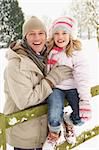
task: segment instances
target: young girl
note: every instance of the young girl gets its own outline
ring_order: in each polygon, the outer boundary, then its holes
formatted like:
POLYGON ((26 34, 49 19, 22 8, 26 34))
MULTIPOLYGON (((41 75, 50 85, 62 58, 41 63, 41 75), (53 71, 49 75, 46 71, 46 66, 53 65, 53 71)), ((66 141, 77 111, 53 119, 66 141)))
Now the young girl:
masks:
POLYGON ((69 17, 61 17, 54 21, 54 22, 50 31, 51 35, 51 37, 48 42, 49 53, 48 60, 48 64, 47 68, 48 72, 56 65, 64 65, 68 66, 73 69, 72 70, 72 76, 67 80, 62 81, 62 82, 53 89, 53 93, 49 96, 47 100, 48 104, 48 121, 49 133, 47 138, 43 146, 43 150, 54 150, 55 147, 58 141, 61 129, 61 125, 64 117, 65 131, 65 137, 68 143, 73 144, 75 144, 76 140, 75 133, 74 134, 73 124, 76 125, 81 125, 85 122, 83 121, 90 119, 91 110, 90 107, 90 101, 91 97, 90 92, 88 69, 88 65, 86 60, 84 56, 83 50, 81 50, 81 44, 79 40, 77 40, 77 28, 76 21, 73 19, 69 17), (64 101, 65 97, 67 99, 73 111, 72 112, 69 117, 69 119, 66 118, 68 118, 64 113, 64 101))

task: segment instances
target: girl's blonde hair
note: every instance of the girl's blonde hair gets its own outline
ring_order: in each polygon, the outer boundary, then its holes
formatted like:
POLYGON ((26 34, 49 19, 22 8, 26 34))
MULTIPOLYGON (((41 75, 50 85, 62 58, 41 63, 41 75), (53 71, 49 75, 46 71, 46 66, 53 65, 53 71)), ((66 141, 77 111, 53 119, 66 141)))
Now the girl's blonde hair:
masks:
MULTIPOLYGON (((73 40, 71 36, 68 44, 66 47, 66 55, 68 56, 72 56, 74 50, 78 50, 77 51, 81 50, 81 42, 80 41, 76 39, 77 40, 73 40)), ((56 46, 54 40, 54 38, 50 38, 47 40, 47 44, 48 52, 52 51, 50 50, 53 49, 54 46, 56 46)))

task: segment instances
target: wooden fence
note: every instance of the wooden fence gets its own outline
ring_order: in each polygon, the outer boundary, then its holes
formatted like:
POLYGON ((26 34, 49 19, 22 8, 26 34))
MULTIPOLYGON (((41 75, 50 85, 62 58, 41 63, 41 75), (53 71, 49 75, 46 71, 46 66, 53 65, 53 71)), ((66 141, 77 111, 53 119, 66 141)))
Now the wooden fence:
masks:
MULTIPOLYGON (((1 113, 0 114, 0 150, 6 150, 6 129, 7 129, 25 121, 27 121, 31 119, 36 118, 47 113, 47 104, 42 104, 44 105, 40 105, 35 107, 29 108, 25 110, 20 111, 9 115, 5 115, 1 113)), ((77 141, 75 146, 71 145, 66 142, 65 142, 61 145, 57 147, 57 150, 68 150, 78 145, 95 136, 99 134, 99 126, 94 127, 92 130, 91 130, 81 133, 82 134, 77 137, 77 141)), ((97 86, 92 87, 91 90, 92 97, 98 95, 99 95, 99 85, 95 85, 97 86)), ((68 105, 67 103, 64 105, 68 105)))

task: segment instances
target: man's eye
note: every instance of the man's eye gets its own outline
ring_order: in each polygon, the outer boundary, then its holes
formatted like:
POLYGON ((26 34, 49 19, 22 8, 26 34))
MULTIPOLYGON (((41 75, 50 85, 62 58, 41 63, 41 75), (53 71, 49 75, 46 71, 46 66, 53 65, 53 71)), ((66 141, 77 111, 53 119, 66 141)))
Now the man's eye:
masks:
POLYGON ((30 33, 29 36, 35 35, 34 34, 34 33, 30 33))

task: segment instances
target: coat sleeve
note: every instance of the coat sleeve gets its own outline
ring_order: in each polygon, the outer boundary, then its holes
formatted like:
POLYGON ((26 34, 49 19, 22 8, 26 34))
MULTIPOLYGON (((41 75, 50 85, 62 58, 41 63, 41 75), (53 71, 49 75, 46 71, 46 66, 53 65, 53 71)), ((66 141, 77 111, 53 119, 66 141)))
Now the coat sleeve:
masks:
POLYGON ((36 105, 44 101, 52 92, 52 90, 50 86, 46 80, 44 79, 40 80, 38 84, 34 86, 32 80, 31 82, 30 72, 28 72, 28 76, 27 76, 21 72, 19 68, 15 66, 16 67, 10 67, 12 66, 8 67, 7 67, 5 71, 5 82, 7 82, 9 91, 9 94, 12 99, 19 109, 21 110, 29 107, 32 106, 36 105))
POLYGON ((82 51, 76 51, 73 56, 73 74, 76 86, 77 86, 77 89, 79 94, 79 98, 83 100, 90 100, 91 96, 90 91, 91 87, 91 83, 90 78, 91 80, 90 72, 89 61, 88 63, 87 56, 86 58, 84 51, 83 53, 83 49, 82 51))

